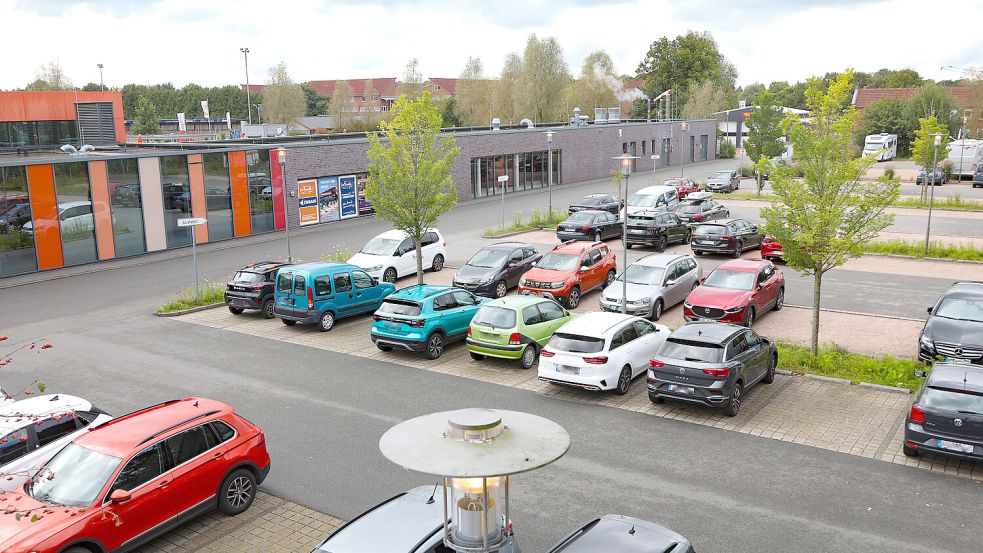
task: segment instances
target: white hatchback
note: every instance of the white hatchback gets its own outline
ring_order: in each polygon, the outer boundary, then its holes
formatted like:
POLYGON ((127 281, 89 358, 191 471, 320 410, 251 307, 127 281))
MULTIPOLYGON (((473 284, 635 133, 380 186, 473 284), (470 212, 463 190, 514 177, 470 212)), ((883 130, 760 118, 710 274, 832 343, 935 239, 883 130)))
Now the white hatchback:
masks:
MULTIPOLYGON (((371 240, 347 262, 360 267, 371 276, 381 281, 393 283, 399 278, 415 274, 417 270, 415 245, 413 240, 402 230, 390 230, 379 235, 371 240)), ((426 231, 421 242, 422 267, 426 270, 440 271, 443 267, 447 256, 446 242, 438 229, 431 228, 426 231)))
POLYGON ((538 371, 539 380, 591 390, 614 390, 619 396, 628 392, 631 382, 636 376, 646 373, 650 360, 664 344, 671 331, 667 326, 650 322, 640 317, 616 313, 592 312, 581 315, 558 328, 546 346, 541 350, 538 371))
POLYGON ((3 404, 0 408, 0 474, 14 479, 2 481, 2 488, 8 490, 18 486, 30 477, 68 443, 88 428, 93 428, 111 420, 112 416, 82 398, 64 394, 50 394, 3 404))

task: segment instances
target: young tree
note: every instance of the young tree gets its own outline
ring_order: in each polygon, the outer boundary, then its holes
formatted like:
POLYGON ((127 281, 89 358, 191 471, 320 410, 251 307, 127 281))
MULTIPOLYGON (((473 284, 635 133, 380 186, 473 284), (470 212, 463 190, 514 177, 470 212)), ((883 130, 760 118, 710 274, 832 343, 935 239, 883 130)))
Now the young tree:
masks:
POLYGON ((411 58, 406 65, 403 76, 403 80, 400 84, 400 94, 406 96, 411 99, 415 99, 422 95, 424 88, 424 79, 419 67, 419 62, 417 58, 411 58))
POLYGON ((853 90, 850 81, 851 75, 849 71, 831 80, 827 89, 818 78, 810 78, 806 92, 807 104, 811 113, 811 127, 790 116, 782 126, 793 143, 798 167, 805 173, 802 179, 795 179, 791 168, 782 166, 773 169, 772 184, 775 200, 760 213, 766 222, 765 231, 783 245, 783 256, 787 265, 814 278, 811 347, 813 355, 818 353, 822 280, 825 273, 845 263, 849 258, 862 255, 864 246, 894 221, 886 209, 899 195, 900 183, 898 179, 884 176, 872 181, 861 178, 875 161, 872 157, 851 158, 849 151, 854 130, 856 112, 849 102, 853 90))
POLYGON ((456 118, 465 125, 473 126, 489 124, 491 117, 491 82, 483 75, 483 65, 480 58, 470 56, 467 63, 458 80, 454 105, 456 118))
POLYGON ((871 103, 864 110, 859 120, 856 136, 857 145, 863 145, 867 135, 882 133, 898 134, 898 153, 904 155, 910 152, 913 128, 906 114, 906 102, 894 98, 882 98, 871 103))
POLYGON ((782 134, 783 115, 779 106, 775 104, 775 95, 767 91, 762 91, 758 96, 758 101, 744 123, 748 128, 748 138, 744 141, 743 145, 750 160, 756 160, 757 178, 757 188, 759 195, 764 185, 762 174, 765 168, 762 162, 783 154, 785 147, 781 140, 782 134))
POLYGON ((401 95, 394 105, 392 120, 381 123, 381 133, 368 134, 369 148, 368 154, 370 179, 366 191, 366 196, 376 209, 377 216, 391 223, 394 228, 404 231, 415 240, 418 283, 424 284, 421 247, 421 239, 428 228, 434 225, 440 216, 457 205, 457 189, 451 175, 455 159, 460 151, 452 134, 440 135, 441 114, 433 104, 429 92, 425 90, 420 98, 413 100, 401 95))
POLYGON ((134 132, 141 135, 148 135, 159 134, 161 131, 159 123, 160 117, 155 104, 146 96, 141 95, 137 98, 137 102, 134 132))
MULTIPOLYGON (((944 160, 948 157, 950 138, 946 127, 933 116, 919 119, 919 128, 913 132, 915 136, 912 145, 912 159, 918 166, 923 168, 927 176, 932 174, 934 163, 939 160, 944 160), (941 134, 942 140, 936 157, 934 142, 936 134, 941 134)), ((927 199, 927 188, 929 177, 922 180, 921 194, 922 200, 927 199)))
POLYGON ((344 132, 353 126, 355 111, 354 92, 350 84, 346 79, 336 82, 330 104, 330 113, 332 117, 332 124, 336 132, 344 132))
POLYGON ((519 105, 522 114, 539 123, 556 121, 565 117, 563 111, 562 96, 564 91, 571 79, 558 41, 553 36, 540 40, 534 34, 529 37, 524 53, 520 81, 519 105))
POLYGON ((265 87, 262 108, 264 121, 271 123, 281 123, 287 125, 297 118, 305 115, 307 111, 307 100, 301 87, 293 82, 289 76, 285 63, 281 61, 269 69, 269 84, 265 87))

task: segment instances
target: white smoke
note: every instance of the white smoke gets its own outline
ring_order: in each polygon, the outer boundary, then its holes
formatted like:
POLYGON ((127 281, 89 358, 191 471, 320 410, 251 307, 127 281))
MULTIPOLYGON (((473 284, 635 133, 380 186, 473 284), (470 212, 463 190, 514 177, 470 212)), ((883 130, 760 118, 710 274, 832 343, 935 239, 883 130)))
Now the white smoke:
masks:
POLYGON ((593 78, 607 87, 615 96, 619 102, 629 102, 645 97, 644 93, 638 89, 625 89, 624 84, 620 79, 605 70, 601 63, 597 62, 592 67, 593 78))

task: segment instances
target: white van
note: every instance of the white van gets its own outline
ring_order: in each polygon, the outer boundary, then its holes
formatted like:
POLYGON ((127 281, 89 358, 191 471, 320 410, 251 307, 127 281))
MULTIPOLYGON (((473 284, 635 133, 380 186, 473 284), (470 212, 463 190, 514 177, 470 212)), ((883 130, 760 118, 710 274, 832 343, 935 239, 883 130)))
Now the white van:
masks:
MULTIPOLYGON (((417 273, 416 251, 414 242, 403 230, 392 230, 382 233, 371 240, 347 262, 360 267, 372 277, 381 281, 394 283, 396 279, 417 273)), ((447 256, 446 243, 438 229, 430 228, 424 233, 421 244, 422 264, 424 270, 440 271, 443 267, 447 256)))
POLYGON ((983 140, 960 138, 962 139, 952 140, 949 144, 949 154, 946 160, 952 165, 952 174, 958 179, 965 177, 972 179, 980 166, 983 165, 983 140))
POLYGON ((886 161, 897 157, 897 148, 898 138, 897 134, 881 133, 866 136, 863 152, 863 156, 876 155, 876 161, 886 161))
POLYGON ((679 199, 677 191, 674 186, 667 186, 659 185, 646 187, 639 190, 628 200, 627 209, 628 215, 633 215, 641 211, 672 211, 679 203, 679 199))

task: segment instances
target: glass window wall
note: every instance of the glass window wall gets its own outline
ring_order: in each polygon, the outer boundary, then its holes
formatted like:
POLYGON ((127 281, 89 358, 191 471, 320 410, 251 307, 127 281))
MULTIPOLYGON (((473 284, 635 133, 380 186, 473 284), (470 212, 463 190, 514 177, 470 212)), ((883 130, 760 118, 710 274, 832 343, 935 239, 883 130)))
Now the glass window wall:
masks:
POLYGON ((164 156, 160 158, 161 180, 164 214, 164 222, 167 248, 173 248, 192 244, 191 227, 177 227, 177 219, 189 217, 191 210, 191 198, 187 156, 179 155, 177 156, 164 156))
POLYGON ((274 231, 273 200, 270 161, 270 150, 253 150, 246 153, 249 187, 249 199, 252 222, 252 233, 256 234, 274 231))
POLYGON ((146 252, 141 191, 136 158, 123 158, 121 159, 112 159, 107 162, 110 202, 113 218, 113 227, 116 257, 123 257, 146 252))
POLYGON ((54 170, 58 215, 62 241, 65 267, 97 260, 97 255, 94 218, 93 214, 87 162, 54 164, 54 170))
MULTIPOLYGON (((26 171, 22 165, 15 167, 0 167, 0 277, 30 272, 37 270, 37 262, 33 235, 23 229, 25 224, 33 221, 30 207, 26 171)), ((32 228, 33 224, 27 227, 32 228)))
MULTIPOLYGON (((493 196, 499 193, 497 186, 497 178, 507 174, 509 178, 507 192, 545 187, 548 183, 549 155, 547 151, 533 152, 471 158, 471 168, 472 190, 475 197, 493 196)), ((561 179, 561 150, 553 150, 553 185, 559 184, 561 179)))
POLYGON ((231 187, 227 153, 210 153, 203 156, 208 234, 208 241, 213 242, 233 238, 233 216, 231 200, 231 187))
POLYGON ((76 120, 53 121, 9 122, 0 122, 0 147, 33 146, 56 146, 64 144, 79 144, 76 120))

